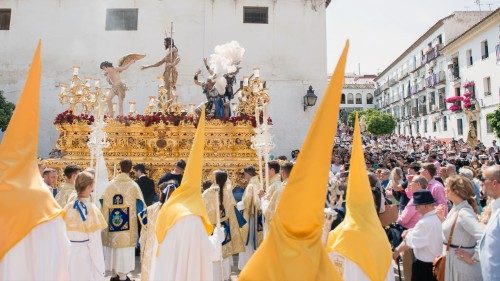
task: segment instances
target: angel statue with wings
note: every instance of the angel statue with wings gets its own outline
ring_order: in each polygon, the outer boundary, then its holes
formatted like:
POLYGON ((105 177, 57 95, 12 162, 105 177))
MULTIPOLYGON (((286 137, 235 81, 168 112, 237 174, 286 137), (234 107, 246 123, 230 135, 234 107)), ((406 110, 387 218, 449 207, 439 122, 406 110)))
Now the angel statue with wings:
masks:
POLYGON ((108 109, 108 116, 114 117, 114 112, 112 100, 113 100, 114 96, 118 96, 119 101, 118 106, 119 115, 123 115, 123 106, 125 95, 127 89, 125 84, 121 80, 120 73, 128 69, 130 65, 140 59, 144 58, 146 55, 134 54, 129 54, 120 59, 118 67, 114 67, 111 62, 105 61, 100 64, 100 69, 104 71, 104 75, 105 75, 108 82, 112 87, 111 90, 106 98, 108 109))

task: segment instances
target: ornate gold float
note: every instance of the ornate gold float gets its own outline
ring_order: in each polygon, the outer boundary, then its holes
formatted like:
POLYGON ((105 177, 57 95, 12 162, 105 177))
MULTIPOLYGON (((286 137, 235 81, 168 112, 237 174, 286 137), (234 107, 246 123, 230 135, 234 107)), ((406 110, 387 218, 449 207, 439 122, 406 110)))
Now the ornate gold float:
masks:
MULTIPOLYGON (((126 158, 131 159, 134 164, 139 163, 144 164, 150 177, 156 181, 166 172, 171 171, 176 162, 181 159, 187 160, 196 129, 196 116, 192 105, 185 106, 177 104, 168 108, 175 109, 156 113, 161 108, 156 105, 158 99, 150 96, 150 102, 144 115, 130 113, 128 116, 120 116, 106 119, 104 128, 109 146, 103 149, 103 153, 110 177, 116 172, 117 163, 126 158)), ((246 78, 240 89, 241 93, 239 100, 240 106, 235 117, 219 119, 208 117, 205 134, 204 179, 212 179, 212 171, 219 169, 227 170, 231 179, 241 185, 243 168, 248 165, 253 165, 258 168, 258 157, 252 146, 252 138, 255 134, 254 126, 264 122, 263 115, 254 115, 256 108, 261 108, 269 103, 269 96, 264 82, 258 77, 246 78), (262 119, 257 123, 256 118, 262 119)), ((62 180, 62 171, 66 165, 73 164, 83 167, 92 167, 93 161, 88 145, 91 132, 91 124, 95 121, 93 116, 88 114, 88 110, 82 110, 80 115, 76 115, 70 110, 77 108, 77 104, 70 104, 70 108, 56 117, 54 123, 59 133, 56 148, 50 158, 43 161, 44 166, 58 170, 62 180)), ((158 95, 162 95, 160 87, 158 95)))

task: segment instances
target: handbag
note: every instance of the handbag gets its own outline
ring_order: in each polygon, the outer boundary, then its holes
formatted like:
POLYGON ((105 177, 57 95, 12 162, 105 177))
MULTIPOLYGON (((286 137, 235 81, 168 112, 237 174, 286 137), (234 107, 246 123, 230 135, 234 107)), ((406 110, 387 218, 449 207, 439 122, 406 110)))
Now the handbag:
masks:
POLYGON ((453 234, 459 214, 457 211, 457 214, 454 220, 447 243, 446 250, 445 254, 439 256, 434 260, 433 265, 433 274, 437 281, 444 281, 445 279, 446 256, 449 250, 451 243, 453 234))
POLYGON ((394 204, 390 205, 385 204, 385 210, 384 212, 379 214, 379 218, 383 227, 386 227, 397 221, 398 215, 398 206, 394 204))

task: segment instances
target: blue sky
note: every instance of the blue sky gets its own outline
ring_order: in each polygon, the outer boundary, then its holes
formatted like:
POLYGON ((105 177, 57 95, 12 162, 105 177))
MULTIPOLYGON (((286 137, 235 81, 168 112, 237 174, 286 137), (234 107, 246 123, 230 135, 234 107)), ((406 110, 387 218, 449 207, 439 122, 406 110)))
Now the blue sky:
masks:
MULTIPOLYGON (((383 70, 416 40, 440 19, 449 15, 454 11, 479 10, 475 0, 420 0, 416 1, 402 0, 332 0, 327 10, 327 36, 328 72, 330 73, 335 65, 346 38, 350 40, 350 46, 348 62, 346 72, 358 72, 358 62, 361 66, 361 73, 375 74, 383 70)), ((499 6, 499 0, 483 0, 481 10, 490 10, 487 4, 492 3, 491 9, 493 10, 499 6)))

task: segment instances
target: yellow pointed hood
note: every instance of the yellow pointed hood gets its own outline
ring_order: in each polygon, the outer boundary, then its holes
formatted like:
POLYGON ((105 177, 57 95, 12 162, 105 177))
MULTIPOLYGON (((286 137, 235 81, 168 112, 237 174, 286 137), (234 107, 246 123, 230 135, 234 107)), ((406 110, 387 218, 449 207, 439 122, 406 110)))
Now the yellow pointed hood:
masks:
POLYGON ((348 181, 348 185, 346 197, 346 206, 347 212, 344 221, 334 230, 329 235, 327 246, 328 252, 336 252, 347 258, 357 264, 370 279, 376 281, 384 281, 391 264, 391 248, 386 235, 382 227, 376 211, 367 172, 362 145, 358 116, 356 115, 354 131, 352 151, 348 181))
POLYGON ((39 42, 31 64, 26 82, 0 146, 0 262, 6 253, 20 241, 35 227, 60 215, 62 210, 41 178, 37 163, 39 116, 39 104, 41 69, 41 42, 39 42))
POLYGON ((201 218, 208 235, 212 234, 213 227, 209 221, 205 205, 201 195, 202 173, 203 164, 205 123, 205 109, 203 109, 200 116, 197 128, 185 171, 180 187, 174 191, 161 209, 158 216, 156 226, 156 236, 159 243, 162 243, 169 229, 180 219, 185 216, 192 215, 196 215, 201 218))
POLYGON ((281 197, 276 213, 270 225, 270 231, 268 235, 247 264, 241 273, 239 279, 243 281, 255 280, 342 280, 341 276, 328 257, 321 240, 324 221, 324 210, 330 161, 338 120, 341 94, 344 77, 344 72, 349 43, 346 42, 343 52, 317 111, 290 177, 281 197))

